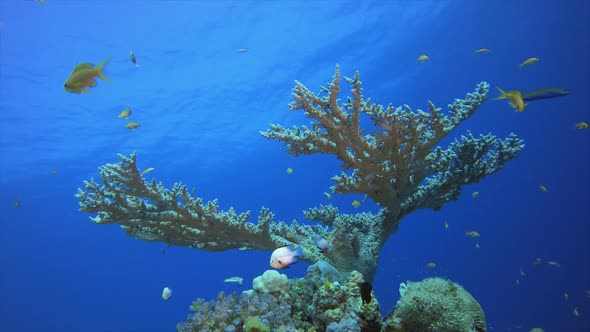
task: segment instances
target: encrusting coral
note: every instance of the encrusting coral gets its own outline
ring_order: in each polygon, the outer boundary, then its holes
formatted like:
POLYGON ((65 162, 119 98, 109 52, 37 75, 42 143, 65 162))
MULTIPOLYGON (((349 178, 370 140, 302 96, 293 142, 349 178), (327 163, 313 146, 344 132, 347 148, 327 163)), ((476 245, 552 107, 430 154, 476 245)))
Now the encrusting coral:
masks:
POLYGON ((327 263, 321 261, 309 267, 305 277, 290 280, 286 291, 265 292, 254 289, 245 291, 239 296, 234 294, 227 296, 222 293, 213 301, 196 300, 190 308, 194 313, 187 317, 187 321, 177 325, 178 332, 239 331, 248 331, 248 326, 258 326, 259 332, 264 330, 289 332, 308 331, 351 332, 377 332, 381 330, 382 322, 377 299, 371 293, 371 303, 362 303, 358 284, 364 281, 360 273, 353 271, 346 278, 326 286, 325 279, 333 268, 327 263))
POLYGON ((445 115, 429 101, 429 111, 413 110, 408 106, 399 107, 378 105, 363 97, 359 73, 345 80, 352 86, 351 95, 342 105, 337 97, 341 91, 341 71, 337 66, 335 74, 329 85, 318 94, 314 94, 298 81, 295 85, 291 110, 304 110, 305 116, 313 120, 310 126, 287 128, 274 124, 262 134, 265 138, 279 141, 287 146, 287 152, 296 156, 317 153, 334 154, 342 163, 343 173, 333 177, 332 191, 341 194, 365 194, 383 208, 377 213, 342 214, 331 204, 303 212, 307 219, 318 221, 324 225, 303 225, 294 221, 290 224, 273 220, 274 214, 262 206, 256 223, 249 222, 250 212, 237 213, 231 208, 225 212, 219 209, 217 200, 205 202, 190 192, 184 184, 176 183, 170 190, 155 181, 145 181, 137 168, 135 153, 128 157, 120 154, 121 163, 100 166, 101 185, 93 180, 83 182, 86 188, 77 192, 81 211, 99 214, 91 220, 98 224, 120 224, 128 235, 139 239, 213 251, 240 249, 274 250, 278 246, 296 244, 302 247, 305 261, 327 261, 342 272, 360 271, 366 280, 373 280, 380 251, 386 241, 397 229, 402 217, 418 209, 429 208, 438 210, 447 202, 457 200, 464 185, 477 182, 502 168, 506 162, 516 157, 525 145, 513 134, 502 140, 490 134, 475 137, 470 133, 453 142, 446 149, 436 146, 440 141, 478 109, 488 95, 489 85, 483 81, 464 100, 456 99, 449 107, 449 114, 445 115), (323 252, 314 245, 317 238, 329 239, 330 250, 323 252), (375 126, 369 130, 361 127, 361 117, 368 117, 375 126))
MULTIPOLYGON (((449 280, 438 278, 429 278, 419 282, 408 282, 400 286, 400 298, 394 310, 383 320, 380 314, 379 303, 371 292, 368 304, 362 301, 359 285, 364 281, 362 275, 354 270, 347 277, 331 283, 325 282, 326 278, 333 275, 335 269, 326 262, 320 261, 308 268, 305 277, 289 280, 286 289, 270 292, 255 288, 245 291, 240 295, 232 294, 228 296, 220 292, 216 300, 207 302, 201 299, 195 300, 189 309, 194 312, 188 316, 186 321, 177 325, 178 332, 197 332, 220 331, 227 332, 250 331, 280 331, 289 332, 312 331, 341 332, 431 332, 445 331, 468 332, 486 332, 485 316, 479 303, 461 286, 449 280)), ((267 276, 269 284, 275 283, 267 276)))

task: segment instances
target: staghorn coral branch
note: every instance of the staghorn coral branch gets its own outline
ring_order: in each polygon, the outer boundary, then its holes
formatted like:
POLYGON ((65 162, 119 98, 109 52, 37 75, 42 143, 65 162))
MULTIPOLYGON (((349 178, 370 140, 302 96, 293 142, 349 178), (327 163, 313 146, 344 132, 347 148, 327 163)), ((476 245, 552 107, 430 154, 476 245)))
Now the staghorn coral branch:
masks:
POLYGON ((341 162, 342 173, 333 177, 332 191, 341 194, 356 193, 364 194, 383 207, 378 213, 341 214, 332 204, 303 212, 305 217, 322 225, 303 225, 294 220, 289 224, 274 220, 274 215, 266 208, 261 208, 256 224, 249 222, 250 212, 236 213, 233 208, 221 212, 217 200, 205 202, 178 182, 170 190, 154 180, 146 182, 138 171, 134 152, 130 157, 122 156, 120 164, 108 164, 99 168, 101 184, 92 180, 84 182, 85 189, 79 189, 77 195, 81 211, 98 214, 90 219, 97 224, 120 224, 128 235, 140 239, 215 251, 239 248, 270 250, 282 245, 294 243, 302 247, 305 260, 312 262, 326 260, 343 272, 358 270, 368 280, 372 280, 376 272, 379 254, 387 239, 396 231, 402 218, 415 210, 426 208, 438 210, 451 201, 457 200, 464 185, 478 182, 485 177, 502 169, 505 163, 515 158, 524 147, 523 141, 513 134, 502 140, 490 134, 475 137, 469 132, 444 150, 436 145, 479 108, 488 95, 489 85, 484 82, 478 84, 475 91, 449 105, 447 114, 428 101, 428 111, 414 110, 407 105, 385 107, 364 98, 358 72, 346 80, 351 86, 351 94, 342 105, 339 99, 341 77, 338 65, 331 82, 316 95, 299 82, 295 82, 290 110, 302 110, 312 124, 288 129, 278 124, 271 124, 269 130, 260 133, 265 138, 279 141, 287 146, 287 152, 296 156, 320 153, 335 155, 341 162), (329 249, 321 252, 314 241, 321 238, 329 242, 329 249), (373 128, 361 128, 363 116, 373 124, 373 128))
MULTIPOLYGON (((340 68, 336 65, 336 71, 327 88, 322 88, 321 92, 327 92, 325 98, 314 94, 298 81, 293 91, 294 101, 290 104, 291 110, 303 110, 306 117, 312 120, 310 131, 304 126, 290 129, 274 124, 266 131, 261 133, 262 137, 279 141, 287 146, 287 152, 296 156, 307 154, 321 153, 332 154, 342 161, 342 173, 332 178, 334 184, 330 189, 334 192, 344 194, 366 194, 383 208, 379 217, 363 218, 371 225, 380 229, 378 235, 366 235, 368 230, 348 219, 347 234, 358 234, 363 243, 376 243, 379 250, 391 234, 396 231, 403 216, 417 209, 426 208, 438 210, 446 203, 457 199, 464 185, 477 182, 486 176, 500 170, 506 162, 516 157, 525 145, 513 133, 503 141, 490 134, 476 138, 469 133, 445 150, 435 146, 460 124, 475 113, 488 96, 489 84, 480 82, 473 93, 468 93, 465 99, 456 99, 449 107, 448 115, 428 101, 428 111, 414 110, 407 105, 396 107, 390 104, 386 107, 371 103, 370 99, 364 99, 358 72, 351 78, 345 78, 351 86, 351 96, 339 107, 337 96, 340 92, 340 68), (360 126, 360 117, 364 114, 374 125, 368 134, 360 126)), ((337 237, 339 233, 337 220, 343 219, 330 208, 322 206, 322 214, 314 210, 307 212, 307 217, 335 227, 333 234, 337 237)))
MULTIPOLYGON (((327 88, 322 88, 322 92, 328 92, 324 98, 314 94, 298 81, 293 91, 294 100, 290 105, 291 110, 303 110, 306 117, 312 119, 311 130, 304 126, 290 129, 274 124, 266 131, 260 133, 264 138, 281 141, 287 148, 287 152, 294 155, 321 153, 334 154, 342 163, 343 173, 332 178, 334 185, 330 188, 333 192, 345 194, 350 193, 366 194, 383 207, 388 208, 393 214, 400 213, 410 205, 406 200, 416 200, 416 193, 424 189, 421 185, 425 180, 441 170, 429 167, 426 162, 436 145, 463 121, 471 116, 486 99, 490 86, 482 81, 473 93, 469 93, 465 99, 456 99, 449 107, 449 115, 445 115, 432 102, 428 102, 429 111, 413 111, 409 106, 395 107, 391 104, 386 107, 371 103, 370 99, 364 99, 358 72, 351 78, 345 78, 351 86, 351 95, 342 106, 338 105, 337 95, 341 91, 340 82, 341 78, 339 66, 336 66, 336 71, 327 88), (360 118, 363 113, 374 123, 374 128, 368 135, 360 126, 360 118)), ((491 158, 485 160, 482 165, 490 162, 492 168, 500 169, 506 160, 496 161, 491 158)), ((511 159, 516 156, 522 145, 512 146, 511 159)), ((494 140, 484 140, 490 149, 496 144, 494 140)), ((456 181, 454 177, 438 177, 439 180, 456 181)), ((427 207, 428 203, 413 205, 427 207)), ((450 169, 456 165, 448 164, 450 169)), ((470 182, 461 182, 460 186, 470 182)), ((452 182, 445 185, 452 186, 452 182)))
POLYGON ((195 198, 182 183, 174 183, 172 190, 166 189, 162 184, 155 181, 145 182, 136 166, 136 156, 134 152, 130 157, 119 155, 122 161, 118 164, 107 164, 99 168, 102 186, 92 179, 84 182, 85 190, 79 188, 77 195, 81 211, 98 214, 90 219, 96 224, 120 224, 128 235, 142 240, 164 242, 171 245, 185 246, 210 251, 218 251, 232 249, 255 249, 272 250, 281 245, 299 242, 301 238, 325 236, 326 232, 323 227, 294 224, 287 225, 283 222, 275 222, 273 213, 263 207, 260 211, 257 224, 249 223, 250 211, 238 214, 232 208, 221 212, 216 199, 205 203, 202 198, 195 198))

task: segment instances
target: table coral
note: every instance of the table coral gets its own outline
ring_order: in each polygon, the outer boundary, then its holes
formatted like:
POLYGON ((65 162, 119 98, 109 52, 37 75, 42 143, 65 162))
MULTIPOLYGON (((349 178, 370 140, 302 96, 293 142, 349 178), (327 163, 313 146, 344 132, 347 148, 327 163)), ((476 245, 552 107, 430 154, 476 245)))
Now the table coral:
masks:
POLYGON ((257 223, 249 222, 251 212, 236 213, 233 208, 224 211, 219 209, 217 200, 206 202, 189 191, 185 185, 177 182, 170 190, 155 181, 146 182, 137 168, 136 155, 120 156, 122 162, 99 167, 101 183, 90 180, 77 193, 81 211, 98 214, 91 220, 98 224, 120 224, 128 235, 139 239, 213 251, 233 249, 254 250, 273 250, 279 246, 290 244, 300 245, 304 253, 303 259, 312 262, 327 260, 341 272, 360 271, 367 280, 373 280, 380 251, 387 240, 397 229, 400 221, 409 213, 424 208, 438 210, 448 202, 457 200, 464 185, 475 183, 503 168, 504 164, 517 156, 525 145, 514 133, 502 140, 490 134, 477 137, 469 133, 454 141, 445 149, 436 145, 462 122, 474 114, 488 96, 489 84, 482 82, 464 99, 457 99, 450 105, 448 115, 429 101, 428 111, 414 110, 408 106, 378 105, 364 98, 358 72, 346 81, 352 86, 351 95, 344 104, 340 102, 341 78, 340 70, 337 66, 332 81, 316 95, 301 83, 296 81, 290 109, 302 112, 313 121, 310 126, 287 128, 275 123, 261 133, 263 137, 281 142, 287 147, 287 152, 295 156, 320 153, 335 155, 342 163, 342 173, 333 177, 332 192, 343 194, 365 194, 383 208, 377 213, 342 214, 332 205, 322 206, 305 211, 305 218, 324 224, 313 226, 275 221, 271 210, 261 207, 257 223), (313 241, 319 238, 329 239, 330 250, 320 251, 313 241), (374 128, 362 128, 361 118, 368 118, 374 128))

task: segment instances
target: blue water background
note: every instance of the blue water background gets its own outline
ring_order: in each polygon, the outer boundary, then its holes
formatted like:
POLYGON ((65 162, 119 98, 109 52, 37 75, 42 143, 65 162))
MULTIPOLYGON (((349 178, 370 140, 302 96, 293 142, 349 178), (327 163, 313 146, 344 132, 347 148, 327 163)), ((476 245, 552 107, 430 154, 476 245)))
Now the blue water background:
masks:
MULTIPOLYGON (((447 204, 441 211, 418 211, 405 218, 382 252, 373 288, 385 314, 394 307, 400 282, 438 275, 461 283, 481 304, 493 331, 526 331, 535 326, 550 331, 590 331, 590 299, 584 296, 590 285, 590 130, 576 130, 574 123, 589 121, 590 63, 590 5, 583 1, 427 1, 153 1, 47 1, 44 5, 31 1, 0 1, 0 276, 0 331, 122 332, 174 331, 176 323, 185 319, 192 300, 249 288, 252 279, 268 269, 269 251, 234 251, 213 253, 126 238, 118 225, 96 226, 79 209, 74 195, 85 179, 98 178, 97 166, 118 161, 117 154, 137 151, 139 167, 157 169, 149 174, 168 186, 180 180, 206 199, 219 198, 222 209, 252 210, 254 218, 261 206, 269 207, 280 221, 303 220, 301 210, 328 203, 323 193, 331 185, 330 178, 341 171, 334 156, 318 155, 293 158, 277 142, 264 140, 258 132, 274 122, 288 126, 308 123, 301 112, 288 111, 294 79, 302 82, 315 92, 328 82, 337 63, 346 77, 360 71, 366 96, 376 102, 425 109, 429 99, 441 108, 472 91, 482 79, 505 89, 571 88, 572 94, 563 98, 531 102, 524 113, 515 113, 505 101, 489 100, 443 142, 444 146, 468 130, 476 134, 491 132, 503 138, 513 131, 525 140, 526 149, 502 170, 479 183, 465 187, 459 201, 447 204), (75 63, 96 62, 112 56, 105 73, 113 82, 102 82, 87 95, 65 93, 62 86, 75 63), (125 107, 133 108, 132 120, 141 123, 141 128, 130 132, 116 115, 125 107), (561 263, 561 268, 532 265, 536 257, 561 263), (245 278, 244 288, 222 282, 233 275, 245 278), (529 57, 540 57, 540 62, 522 70, 517 65, 529 57), (171 301, 160 299, 164 285, 174 290, 171 301), (135 52, 140 68, 130 65, 128 51, 135 52), (483 236, 475 241, 463 233, 475 229, 483 236), (432 57, 428 63, 415 61, 422 52, 432 57), (474 48, 491 48, 494 53, 474 54, 474 48), (424 268, 429 261, 438 264, 434 271, 424 268), (577 318, 571 313, 576 306, 581 316, 577 318)), ((362 196, 334 195, 331 202, 347 213, 379 210, 368 201, 357 210, 350 203, 362 196)), ((303 276, 308 264, 302 262, 283 272, 291 278, 303 276)))

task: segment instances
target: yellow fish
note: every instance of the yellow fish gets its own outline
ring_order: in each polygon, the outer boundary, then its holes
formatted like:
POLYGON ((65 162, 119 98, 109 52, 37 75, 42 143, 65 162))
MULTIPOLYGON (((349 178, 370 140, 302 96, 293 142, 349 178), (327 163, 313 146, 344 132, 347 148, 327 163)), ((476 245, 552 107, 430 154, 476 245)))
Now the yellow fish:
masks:
POLYGON ((431 263, 426 264, 426 267, 429 269, 434 269, 436 266, 436 264, 431 262, 431 263))
POLYGON ((420 55, 417 59, 417 61, 422 63, 430 60, 430 57, 428 56, 429 55, 424 54, 420 55))
POLYGON ((539 189, 540 191, 545 193, 549 191, 548 190, 544 185, 539 185, 539 189))
POLYGON ((448 222, 445 222, 444 225, 445 229, 448 229, 449 227, 449 226, 448 222))
POLYGON ((577 307, 575 307, 572 313, 575 317, 579 317, 580 315, 577 307))
POLYGON ((521 68, 537 63, 540 59, 536 57, 533 57, 526 59, 524 62, 519 65, 521 68))
POLYGON ((510 101, 510 105, 514 108, 515 108, 517 112, 523 112, 527 104, 525 104, 520 91, 519 90, 515 90, 509 91, 507 92, 498 87, 497 88, 501 94, 499 97, 495 98, 495 100, 505 99, 509 99, 510 101))
POLYGON ((520 280, 518 279, 516 279, 516 284, 517 286, 520 285, 520 280))
POLYGON ((465 235, 469 237, 475 238, 480 237, 480 234, 476 231, 468 231, 470 232, 466 232, 465 235))
POLYGON ((57 175, 57 170, 56 169, 52 169, 51 173, 53 174, 51 175, 57 175))
POLYGON ((15 208, 19 208, 20 206, 20 200, 17 198, 15 198, 14 203, 15 208))
POLYGON ((292 174, 293 173, 293 169, 289 167, 289 168, 286 169, 286 173, 288 174, 292 174))
POLYGON ((244 53, 248 51, 248 48, 240 48, 236 51, 239 53, 244 53))
POLYGON ((569 301, 569 297, 568 293, 564 293, 563 296, 565 301, 569 301))
POLYGON ((472 199, 476 199, 478 197, 479 193, 479 192, 476 191, 472 193, 472 199))
POLYGON ((475 248, 479 249, 480 247, 479 243, 476 243, 475 246, 475 248))
POLYGON ((491 53, 492 51, 491 49, 485 48, 479 48, 481 49, 477 49, 473 52, 476 53, 491 53))
POLYGON ((576 123, 575 127, 578 129, 587 129, 589 127, 588 123, 584 122, 578 122, 580 123, 576 123))
POLYGON ((100 78, 106 81, 111 81, 101 73, 103 69, 105 64, 108 62, 109 58, 107 58, 97 66, 93 68, 93 64, 89 63, 84 63, 76 65, 64 85, 64 89, 69 92, 78 94, 83 93, 89 93, 88 88, 94 87, 97 85, 96 78, 100 78))
POLYGON ((534 265, 541 265, 542 261, 541 258, 536 258, 534 262, 534 265))
POLYGON ((144 175, 155 170, 155 168, 151 167, 150 167, 146 169, 140 174, 143 175, 144 175))
POLYGON ((128 118, 132 113, 131 109, 129 108, 125 108, 127 109, 122 110, 118 116, 120 118, 124 119, 128 119, 128 118))
POLYGON ((327 198, 329 201, 331 198, 331 194, 326 192, 324 192, 324 194, 327 198))
POLYGON ((126 127, 127 129, 132 130, 137 128, 140 127, 140 124, 136 122, 132 122, 134 121, 130 122, 126 125, 126 127))
POLYGON ((550 262, 547 262, 547 264, 552 266, 555 267, 560 267, 560 264, 556 262, 552 261, 548 261, 550 262))
POLYGON ((521 276, 525 276, 525 273, 523 268, 521 266, 520 269, 520 274, 521 276))
POLYGON ((357 200, 355 200, 352 202, 352 206, 355 208, 358 208, 361 204, 361 202, 357 200))
POLYGON ((325 279, 324 287, 327 291, 328 289, 329 291, 331 284, 329 280, 327 276, 325 279))

